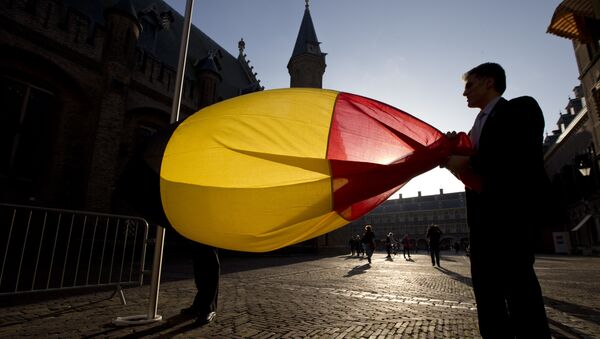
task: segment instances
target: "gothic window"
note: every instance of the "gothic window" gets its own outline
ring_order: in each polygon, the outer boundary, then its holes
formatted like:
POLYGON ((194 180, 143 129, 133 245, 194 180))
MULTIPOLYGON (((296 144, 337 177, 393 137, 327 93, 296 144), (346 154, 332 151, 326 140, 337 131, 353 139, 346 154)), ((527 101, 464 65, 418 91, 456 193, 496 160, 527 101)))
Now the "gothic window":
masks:
POLYGON ((600 119, 600 89, 599 87, 600 83, 598 84, 597 84, 595 88, 592 89, 592 98, 593 102, 595 105, 596 113, 600 119))
POLYGON ((594 40, 589 43, 586 44, 589 60, 593 60, 600 52, 599 40, 594 40))
POLYGON ((0 76, 0 95, 2 106, 0 113, 0 177, 12 177, 22 181, 30 182, 34 180, 36 175, 43 163, 43 157, 45 148, 49 143, 48 127, 51 123, 55 97, 53 93, 45 89, 40 88, 28 83, 11 78, 0 76))

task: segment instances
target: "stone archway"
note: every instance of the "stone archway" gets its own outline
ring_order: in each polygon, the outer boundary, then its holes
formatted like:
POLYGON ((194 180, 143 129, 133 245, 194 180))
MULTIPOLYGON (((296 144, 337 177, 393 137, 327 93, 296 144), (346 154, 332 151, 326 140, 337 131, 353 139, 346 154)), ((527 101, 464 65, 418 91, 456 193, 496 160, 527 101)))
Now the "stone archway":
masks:
POLYGON ((89 109, 89 101, 81 87, 67 72, 43 56, 11 47, 0 46, 0 72, 2 104, 0 119, 0 179, 4 188, 0 194, 4 201, 29 204, 75 208, 80 201, 85 186, 86 150, 86 138, 90 133, 90 119, 84 115, 89 109))

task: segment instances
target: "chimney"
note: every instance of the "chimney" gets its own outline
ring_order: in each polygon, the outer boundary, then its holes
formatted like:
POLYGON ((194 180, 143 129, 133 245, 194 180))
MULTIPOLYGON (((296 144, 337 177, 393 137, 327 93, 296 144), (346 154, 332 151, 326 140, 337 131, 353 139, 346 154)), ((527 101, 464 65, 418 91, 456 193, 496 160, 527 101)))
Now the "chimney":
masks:
POLYGON ((440 188, 439 191, 440 191, 440 195, 443 195, 443 188, 440 188))
POLYGON ((421 197, 421 191, 418 191, 418 197, 421 197))

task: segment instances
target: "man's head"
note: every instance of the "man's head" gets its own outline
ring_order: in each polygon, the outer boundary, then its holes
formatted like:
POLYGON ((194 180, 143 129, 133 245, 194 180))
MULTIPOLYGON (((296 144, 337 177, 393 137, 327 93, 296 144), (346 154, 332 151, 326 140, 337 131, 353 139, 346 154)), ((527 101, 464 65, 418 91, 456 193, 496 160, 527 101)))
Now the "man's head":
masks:
POLYGON ((465 82, 465 88, 463 94, 467 99, 467 103, 468 107, 474 107, 482 109, 494 98, 503 94, 506 88, 506 78, 504 70, 499 64, 493 63, 484 63, 470 70, 463 75, 463 79, 465 82))

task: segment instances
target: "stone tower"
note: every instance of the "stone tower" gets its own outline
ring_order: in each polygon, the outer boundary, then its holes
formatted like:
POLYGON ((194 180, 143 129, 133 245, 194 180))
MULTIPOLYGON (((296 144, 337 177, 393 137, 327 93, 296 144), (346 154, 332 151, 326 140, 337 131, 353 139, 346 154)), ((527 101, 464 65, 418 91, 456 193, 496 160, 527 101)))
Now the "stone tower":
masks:
POLYGON ((290 87, 299 87, 322 88, 322 80, 326 65, 325 60, 326 53, 321 52, 320 47, 320 43, 317 38, 315 30, 310 13, 309 8, 308 0, 306 0, 305 11, 292 55, 287 66, 290 76, 290 87))
POLYGON ((216 100, 217 86, 223 80, 215 60, 214 51, 211 50, 206 57, 197 61, 194 66, 200 89, 199 90, 199 109, 212 105, 216 100))
POLYGON ((134 8, 130 0, 121 0, 113 6, 104 11, 107 29, 107 34, 104 46, 102 59, 103 67, 103 84, 96 119, 97 123, 90 163, 90 178, 87 191, 86 204, 88 209, 103 211, 109 210, 111 197, 115 188, 118 172, 117 164, 123 129, 123 121, 126 108, 128 89, 132 78, 135 55, 135 48, 141 31, 141 27, 134 8))

